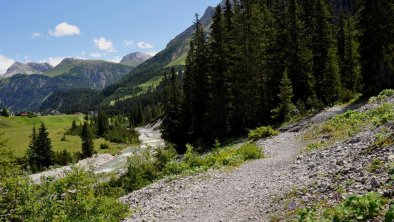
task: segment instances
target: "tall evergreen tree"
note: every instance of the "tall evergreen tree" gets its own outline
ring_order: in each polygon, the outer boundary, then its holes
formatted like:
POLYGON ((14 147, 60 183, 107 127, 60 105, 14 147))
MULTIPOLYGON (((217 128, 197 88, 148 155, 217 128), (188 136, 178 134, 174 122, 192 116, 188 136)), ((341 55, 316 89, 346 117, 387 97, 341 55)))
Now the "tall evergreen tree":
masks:
POLYGON ((26 154, 28 163, 32 172, 34 172, 38 171, 40 166, 39 161, 40 161, 37 152, 37 135, 35 126, 33 126, 32 133, 30 137, 30 139, 28 147, 26 154))
POLYGON ((223 140, 227 130, 227 121, 226 119, 227 115, 228 93, 226 88, 228 84, 226 73, 227 73, 227 59, 229 54, 227 52, 225 42, 225 28, 224 15, 223 17, 221 6, 217 6, 213 18, 213 22, 211 26, 211 37, 208 45, 209 49, 209 84, 210 90, 207 118, 206 133, 211 135, 211 140, 216 139, 223 140))
POLYGON ((383 88, 389 87, 393 87, 394 83, 394 2, 391 0, 381 0, 377 1, 371 0, 366 0, 364 7, 361 13, 360 26, 362 35, 361 37, 360 44, 361 64, 364 88, 365 93, 369 94, 377 92, 383 88))
POLYGON ((328 103, 327 98, 328 95, 325 95, 327 86, 325 86, 328 80, 328 72, 327 65, 330 64, 328 61, 333 61, 329 56, 329 51, 332 46, 333 42, 332 30, 331 21, 331 16, 330 11, 327 4, 325 0, 316 0, 316 13, 314 21, 313 40, 312 39, 313 51, 313 72, 315 77, 316 85, 316 92, 318 99, 322 100, 326 103, 328 103))
POLYGON ((336 51, 334 47, 331 47, 329 50, 328 59, 327 57, 326 66, 323 75, 324 76, 323 81, 321 92, 322 92, 322 98, 325 103, 332 106, 337 101, 340 99, 341 93, 340 95, 341 89, 341 83, 339 74, 339 70, 338 63, 336 57, 336 51))
POLYGON ((105 133, 109 128, 108 118, 104 112, 103 111, 99 111, 98 113, 97 120, 97 135, 101 137, 103 137, 105 133))
POLYGON ((273 113, 273 118, 277 120, 278 121, 289 121, 296 111, 296 107, 295 106, 292 102, 293 94, 293 90, 292 86, 291 81, 288 77, 287 71, 285 71, 280 84, 280 94, 279 92, 278 96, 280 99, 280 103, 278 107, 272 111, 273 113))
POLYGON ((162 135, 165 140, 176 145, 176 148, 179 153, 185 153, 184 146, 185 142, 183 129, 182 114, 182 94, 180 81, 178 77, 174 68, 172 68, 170 76, 165 75, 164 82, 163 98, 163 102, 164 116, 162 124, 162 135))
POLYGON ((305 28, 304 22, 300 19, 301 15, 301 6, 297 0, 289 0, 288 16, 289 20, 287 51, 288 56, 287 59, 287 65, 290 78, 292 82, 296 101, 300 100, 304 101, 313 94, 312 71, 312 51, 308 47, 308 34, 305 28))
POLYGON ((192 54, 187 60, 188 64, 186 64, 187 68, 185 71, 185 76, 188 86, 185 90, 189 91, 187 94, 185 91, 185 95, 189 96, 192 102, 188 104, 190 107, 190 114, 191 120, 189 129, 190 141, 201 145, 202 141, 207 141, 208 136, 205 132, 207 105, 207 99, 209 94, 208 89, 208 66, 206 37, 198 15, 196 15, 195 28, 195 32, 192 39, 192 46, 188 54, 192 54))
POLYGON ((344 41, 344 53, 343 58, 339 57, 339 61, 343 59, 342 65, 340 68, 341 80, 344 88, 352 93, 360 91, 360 84, 361 80, 358 57, 354 34, 353 19, 350 17, 344 21, 345 30, 344 41))
POLYGON ((51 142, 47 129, 43 122, 37 132, 34 126, 33 128, 27 153, 28 162, 30 166, 32 171, 35 172, 43 169, 52 165, 53 163, 53 154, 51 142))
POLYGON ((80 134, 82 141, 82 157, 85 158, 92 157, 94 153, 94 148, 93 135, 92 133, 88 122, 85 122, 82 129, 81 136, 80 134))

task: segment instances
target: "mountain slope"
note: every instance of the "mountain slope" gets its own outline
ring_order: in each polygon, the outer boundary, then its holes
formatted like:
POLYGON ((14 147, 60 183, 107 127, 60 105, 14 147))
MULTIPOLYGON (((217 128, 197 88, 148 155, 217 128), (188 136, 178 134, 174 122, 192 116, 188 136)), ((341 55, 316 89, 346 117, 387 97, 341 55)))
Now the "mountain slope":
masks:
POLYGON ((15 62, 9 67, 4 75, 0 75, 3 77, 8 77, 12 76, 16 74, 28 74, 26 75, 35 74, 41 74, 50 70, 54 67, 48 63, 35 63, 31 62, 27 63, 15 62))
MULTIPOLYGON (((194 32, 194 27, 191 26, 177 36, 167 44, 166 48, 130 72, 122 81, 122 82, 107 89, 106 95, 110 95, 103 101, 102 105, 107 105, 112 101, 121 98, 131 97, 141 91, 141 85, 153 79, 157 79, 163 76, 164 72, 168 72, 169 68, 172 66, 184 65, 187 53, 189 49, 190 38, 194 32)), ((204 14, 201 18, 201 22, 205 30, 208 30, 211 23, 214 12, 214 7, 208 7, 204 14)))
POLYGON ((21 111, 23 110, 36 111, 40 109, 41 105, 51 94, 61 90, 81 89, 83 88, 100 90, 109 85, 118 81, 133 69, 132 67, 125 65, 104 61, 97 61, 70 59, 65 59, 57 66, 43 75, 36 74, 26 75, 18 74, 5 79, 0 79, 0 103, 14 111, 21 111))
POLYGON ((137 52, 129 54, 125 56, 124 56, 120 62, 120 64, 122 64, 127 65, 132 67, 136 67, 141 64, 143 63, 152 57, 151 55, 144 53, 140 52, 137 52))

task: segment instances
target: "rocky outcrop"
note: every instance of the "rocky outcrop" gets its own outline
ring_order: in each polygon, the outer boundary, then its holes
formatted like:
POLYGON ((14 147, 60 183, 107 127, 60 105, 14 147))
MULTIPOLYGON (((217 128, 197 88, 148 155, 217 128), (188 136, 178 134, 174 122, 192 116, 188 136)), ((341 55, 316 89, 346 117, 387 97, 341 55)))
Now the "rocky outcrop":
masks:
POLYGON ((152 56, 148 54, 140 52, 136 52, 134 53, 129 54, 125 56, 124 56, 120 62, 120 64, 128 65, 132 67, 135 67, 143 63, 147 60, 151 58, 152 56))
POLYGON ((29 75, 34 74, 41 74, 50 70, 54 67, 49 64, 50 63, 32 63, 34 62, 24 63, 16 62, 9 67, 4 75, 1 76, 5 77, 9 77, 12 76, 16 74, 25 74, 29 75))

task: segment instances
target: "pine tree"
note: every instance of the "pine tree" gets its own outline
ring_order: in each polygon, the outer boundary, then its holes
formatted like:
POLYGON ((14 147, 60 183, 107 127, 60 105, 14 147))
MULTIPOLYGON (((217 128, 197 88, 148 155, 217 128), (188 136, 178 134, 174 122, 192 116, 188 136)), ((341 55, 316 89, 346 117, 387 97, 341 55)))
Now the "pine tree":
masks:
POLYGON ((304 101, 313 94, 312 75, 312 51, 308 47, 308 37, 304 22, 300 19, 302 10, 297 0, 290 0, 289 3, 288 15, 289 21, 288 33, 287 54, 287 61, 288 73, 291 80, 293 84, 294 93, 296 101, 300 100, 304 101))
POLYGON ((361 78, 359 70, 359 64, 357 51, 355 42, 355 38, 353 32, 354 32, 353 21, 351 17, 348 17, 344 23, 345 27, 344 46, 344 54, 343 58, 338 60, 343 60, 342 67, 340 68, 341 80, 344 88, 352 94, 360 90, 360 84, 361 78))
POLYGON ((280 84, 280 94, 278 94, 279 100, 280 98, 280 103, 278 107, 272 111, 273 115, 273 118, 277 120, 278 121, 289 121, 294 114, 295 114, 297 110, 295 106, 292 102, 293 94, 293 90, 292 86, 291 81, 288 77, 287 71, 285 71, 280 84))
POLYGON ((339 70, 338 63, 336 57, 336 51, 334 47, 333 47, 329 49, 329 51, 328 58, 327 58, 325 70, 323 74, 324 77, 322 87, 322 98, 325 103, 332 106, 335 102, 339 100, 341 95, 340 93, 341 89, 341 84, 339 74, 339 70))
POLYGON ((183 118, 182 115, 182 96, 181 85, 178 77, 176 73, 175 68, 172 68, 170 76, 165 75, 164 81, 163 98, 163 104, 164 116, 162 124, 162 137, 167 141, 176 145, 177 153, 185 153, 184 146, 184 135, 182 123, 183 118))
POLYGON ((73 120, 72 124, 71 129, 74 130, 77 128, 77 125, 75 120, 73 120))
POLYGON ((213 18, 213 22, 211 26, 211 36, 209 44, 209 83, 210 91, 207 117, 206 134, 210 134, 211 136, 210 140, 218 139, 220 140, 224 139, 227 129, 227 123, 226 119, 227 115, 227 107, 228 101, 226 88, 228 84, 226 75, 227 71, 227 59, 229 54, 227 52, 225 42, 225 25, 224 18, 221 7, 217 6, 213 18))
POLYGON ((378 0, 380 1, 367 0, 361 13, 360 25, 362 36, 361 35, 360 46, 361 64, 364 88, 364 92, 367 94, 375 93, 386 87, 393 87, 394 83, 394 6, 394 2, 391 0, 378 0))
POLYGON ((33 129, 32 134, 30 138, 30 142, 27 153, 28 161, 33 171, 41 170, 44 168, 51 166, 53 163, 53 154, 51 142, 49 135, 46 128, 43 122, 38 130, 38 134, 37 134, 34 126, 33 129))
POLYGON ((10 115, 10 114, 7 108, 4 107, 2 111, 1 110, 1 115, 5 117, 9 117, 10 115))
POLYGON ((30 137, 30 139, 28 147, 26 154, 28 162, 29 165, 32 172, 34 172, 38 171, 40 166, 37 151, 37 136, 36 129, 33 125, 32 133, 30 137))
POLYGON ((191 143, 202 144, 202 141, 207 141, 208 134, 206 136, 204 128, 206 124, 207 100, 209 94, 208 89, 208 66, 206 37, 198 15, 196 15, 195 28, 195 32, 192 38, 191 48, 189 52, 190 56, 188 56, 185 73, 186 84, 189 84, 185 90, 190 92, 185 93, 186 100, 190 100, 188 106, 190 106, 190 127, 187 126, 191 143))
POLYGON ((104 112, 103 111, 99 111, 98 113, 97 122, 97 128, 98 126, 97 134, 98 136, 103 137, 105 133, 109 128, 108 118, 104 112))
POLYGON ((94 153, 94 149, 93 136, 89 125, 88 122, 85 122, 82 129, 81 136, 80 134, 82 141, 82 157, 85 158, 92 157, 94 153))
POLYGON ((316 0, 316 15, 314 20, 313 41, 312 39, 313 51, 313 72, 315 77, 316 83, 315 89, 316 89, 317 98, 321 100, 326 103, 328 102, 325 93, 327 92, 323 89, 327 88, 325 85, 328 79, 326 78, 328 73, 327 65, 330 60, 329 55, 329 51, 333 43, 333 39, 331 25, 330 20, 331 18, 327 3, 323 0, 316 0))

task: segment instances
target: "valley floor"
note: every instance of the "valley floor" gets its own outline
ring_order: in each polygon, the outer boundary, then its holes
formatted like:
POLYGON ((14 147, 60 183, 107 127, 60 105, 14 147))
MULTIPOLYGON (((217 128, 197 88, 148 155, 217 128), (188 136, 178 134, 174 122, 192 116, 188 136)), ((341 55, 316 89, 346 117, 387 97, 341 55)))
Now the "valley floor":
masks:
POLYGON ((322 122, 335 115, 343 112, 351 107, 337 106, 322 112, 312 118, 289 127, 282 133, 277 136, 267 139, 256 142, 264 151, 267 158, 249 162, 229 172, 225 170, 212 170, 197 175, 175 179, 164 179, 145 188, 122 197, 121 201, 129 205, 134 211, 133 216, 125 221, 269 221, 269 213, 273 208, 272 204, 275 198, 289 192, 295 187, 306 185, 312 180, 305 176, 307 172, 300 170, 294 171, 292 163, 296 161, 298 155, 305 146, 302 136, 308 124, 322 122))

